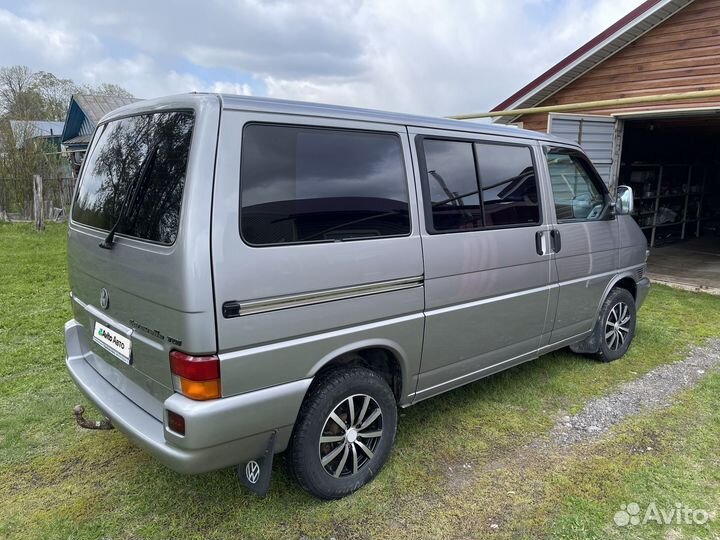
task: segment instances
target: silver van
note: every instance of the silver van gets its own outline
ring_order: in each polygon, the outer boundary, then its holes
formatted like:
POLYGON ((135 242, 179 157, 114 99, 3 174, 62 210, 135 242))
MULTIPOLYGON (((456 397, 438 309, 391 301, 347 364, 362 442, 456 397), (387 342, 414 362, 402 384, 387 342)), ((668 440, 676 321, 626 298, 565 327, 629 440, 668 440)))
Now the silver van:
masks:
POLYGON ((78 388, 128 437, 177 472, 196 473, 237 465, 241 481, 259 493, 267 493, 273 455, 288 450, 288 461, 300 485, 319 498, 333 499, 348 495, 372 479, 387 460, 396 435, 397 410, 564 347, 610 362, 624 355, 633 340, 637 311, 650 289, 645 272, 647 241, 632 218, 632 190, 621 186, 615 200, 579 146, 539 133, 490 125, 295 102, 212 94, 190 94, 134 103, 105 116, 93 136, 74 197, 68 242, 73 318, 65 326, 67 367, 78 388))

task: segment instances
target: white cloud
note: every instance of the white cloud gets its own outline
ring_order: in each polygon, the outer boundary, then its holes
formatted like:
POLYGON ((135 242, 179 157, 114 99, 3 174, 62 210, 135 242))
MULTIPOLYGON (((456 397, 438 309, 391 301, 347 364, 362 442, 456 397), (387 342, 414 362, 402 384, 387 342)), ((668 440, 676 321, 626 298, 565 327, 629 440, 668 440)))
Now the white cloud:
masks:
POLYGON ((640 1, 602 0, 588 7, 586 2, 572 1, 562 3, 539 0, 492 2, 421 2, 410 0, 387 2, 375 0, 364 3, 352 23, 352 28, 368 29, 364 36, 363 68, 357 76, 335 77, 279 78, 269 74, 265 78, 269 95, 443 115, 489 109, 634 7, 640 1))
POLYGON ((251 87, 245 83, 238 83, 227 81, 204 81, 193 75, 172 70, 164 70, 150 56, 143 54, 139 54, 132 58, 123 58, 119 59, 107 58, 85 65, 82 74, 82 79, 92 84, 98 84, 104 82, 113 82, 121 85, 137 96, 149 97, 195 91, 229 93, 252 95, 251 87))
POLYGON ((253 94, 252 89, 248 83, 235 83, 224 81, 216 81, 210 86, 206 86, 201 90, 211 92, 236 94, 249 96, 253 94))
POLYGON ((171 7, 164 3, 126 0, 121 5, 82 0, 67 2, 36 0, 23 8, 24 17, 0 9, 0 65, 25 63, 38 70, 50 65, 58 75, 78 78, 82 82, 114 82, 143 97, 197 90, 266 94, 271 96, 440 115, 489 109, 637 5, 642 0, 488 0, 439 2, 435 0, 354 0, 342 3, 331 0, 298 1, 226 0, 207 1, 201 6, 189 0, 174 2, 171 7))
POLYGON ((82 79, 92 84, 98 84, 102 82, 110 82, 122 85, 136 95, 144 97, 198 90, 203 83, 190 75, 180 74, 171 70, 162 70, 150 56, 144 54, 140 54, 130 58, 104 58, 98 61, 86 63, 82 68, 82 79))
POLYGON ((0 48, 3 57, 7 58, 7 63, 22 63, 31 60, 53 67, 65 65, 84 50, 94 50, 98 44, 94 36, 88 36, 85 42, 72 32, 65 29, 63 25, 50 24, 40 20, 30 20, 22 18, 7 10, 0 8, 0 48))

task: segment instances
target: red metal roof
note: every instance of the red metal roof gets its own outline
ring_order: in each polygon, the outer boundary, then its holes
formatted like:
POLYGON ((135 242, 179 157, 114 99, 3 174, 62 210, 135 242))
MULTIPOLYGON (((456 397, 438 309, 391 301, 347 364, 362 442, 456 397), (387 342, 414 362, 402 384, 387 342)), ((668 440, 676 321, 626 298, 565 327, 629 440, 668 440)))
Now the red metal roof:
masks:
POLYGON ((540 87, 555 75, 581 58, 590 51, 605 41, 631 22, 649 11, 663 0, 647 0, 613 24, 542 74, 492 109, 494 111, 505 110, 514 103, 540 87))

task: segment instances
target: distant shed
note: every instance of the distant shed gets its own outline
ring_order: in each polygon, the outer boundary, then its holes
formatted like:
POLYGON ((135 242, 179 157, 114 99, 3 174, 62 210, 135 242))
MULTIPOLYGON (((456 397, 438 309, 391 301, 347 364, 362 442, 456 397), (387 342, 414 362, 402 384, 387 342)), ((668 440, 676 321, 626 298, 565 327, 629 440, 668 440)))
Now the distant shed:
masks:
POLYGON ((63 128, 63 122, 49 121, 9 120, 9 124, 17 147, 20 148, 27 144, 30 140, 41 144, 50 151, 60 151, 60 141, 63 128))

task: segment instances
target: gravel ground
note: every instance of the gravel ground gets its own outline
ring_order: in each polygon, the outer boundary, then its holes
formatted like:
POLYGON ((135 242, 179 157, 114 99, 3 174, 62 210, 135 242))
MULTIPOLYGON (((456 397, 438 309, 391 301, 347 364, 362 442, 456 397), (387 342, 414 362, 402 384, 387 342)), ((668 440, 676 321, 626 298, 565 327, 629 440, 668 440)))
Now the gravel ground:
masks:
MULTIPOLYGON (((589 401, 581 412, 573 416, 563 416, 558 419, 548 438, 543 437, 487 463, 477 469, 473 462, 455 463, 447 467, 446 478, 452 490, 461 490, 479 474, 487 475, 509 470, 520 471, 534 460, 571 451, 573 445, 591 442, 603 436, 613 427, 631 416, 647 410, 669 406, 677 394, 695 384, 710 371, 720 369, 720 339, 709 340, 703 347, 693 347, 684 360, 658 367, 639 378, 619 386, 613 393, 589 401)), ((504 515, 503 519, 510 520, 510 515, 504 515)))
POLYGON ((573 416, 564 416, 560 418, 551 432, 551 445, 563 447, 597 438, 603 435, 613 426, 621 422, 627 417, 647 409, 669 406, 676 394, 693 385, 710 370, 717 369, 720 365, 720 339, 709 341, 706 346, 693 348, 684 360, 657 368, 637 379, 622 385, 614 393, 590 401, 581 412, 573 416))

